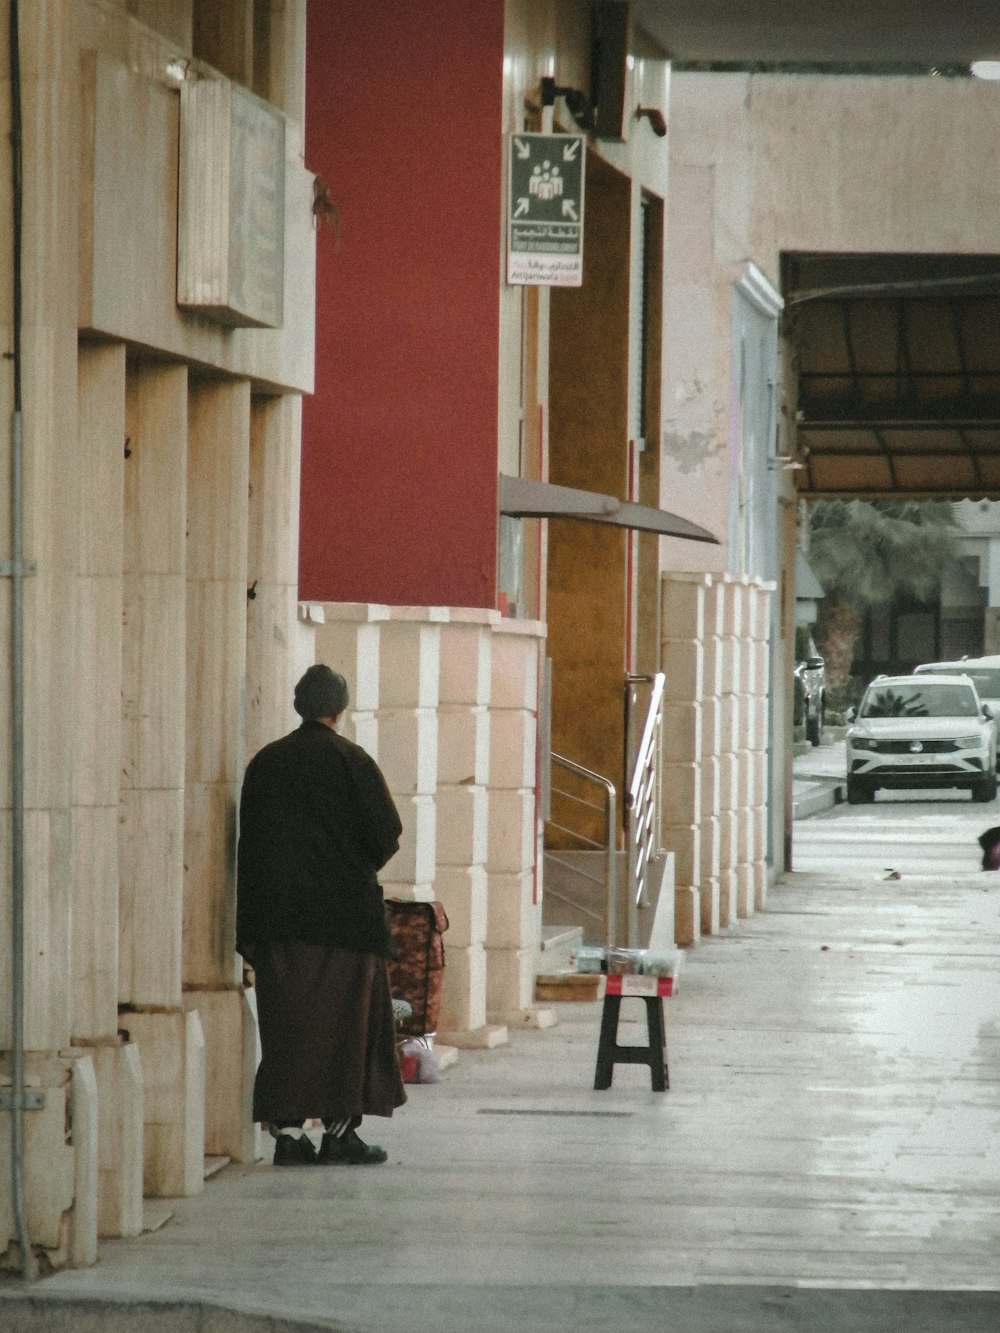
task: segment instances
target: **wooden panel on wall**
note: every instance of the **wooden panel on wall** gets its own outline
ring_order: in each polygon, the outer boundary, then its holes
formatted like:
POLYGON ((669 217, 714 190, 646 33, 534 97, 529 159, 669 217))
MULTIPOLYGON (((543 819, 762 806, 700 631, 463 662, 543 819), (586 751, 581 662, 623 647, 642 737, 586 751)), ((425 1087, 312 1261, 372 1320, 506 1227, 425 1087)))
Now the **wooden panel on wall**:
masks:
MULTIPOLYGON (((623 497, 627 482, 630 182, 589 152, 587 166, 587 205, 584 253, 585 277, 582 288, 553 290, 551 300, 549 481, 623 497)), ((558 752, 618 783, 623 763, 622 695, 625 670, 626 537, 623 531, 581 522, 549 521, 548 605, 549 651, 553 661, 552 746, 558 752)))

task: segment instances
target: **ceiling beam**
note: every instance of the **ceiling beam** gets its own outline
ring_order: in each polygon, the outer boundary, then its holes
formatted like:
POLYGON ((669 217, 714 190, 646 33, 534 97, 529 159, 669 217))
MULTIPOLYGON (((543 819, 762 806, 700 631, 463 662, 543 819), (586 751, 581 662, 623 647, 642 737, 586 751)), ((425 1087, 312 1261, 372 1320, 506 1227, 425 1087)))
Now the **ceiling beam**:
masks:
POLYGON ((800 399, 798 424, 800 430, 831 430, 878 427, 889 430, 936 429, 979 429, 1000 426, 1000 398, 970 400, 964 395, 954 398, 917 401, 870 403, 844 398, 819 402, 800 399))

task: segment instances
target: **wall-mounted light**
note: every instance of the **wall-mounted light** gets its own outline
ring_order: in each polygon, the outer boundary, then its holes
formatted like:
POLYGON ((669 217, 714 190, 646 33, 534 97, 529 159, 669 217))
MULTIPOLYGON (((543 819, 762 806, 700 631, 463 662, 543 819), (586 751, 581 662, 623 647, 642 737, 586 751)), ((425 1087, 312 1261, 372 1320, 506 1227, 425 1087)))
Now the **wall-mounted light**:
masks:
POLYGON ((985 80, 1000 80, 1000 59, 991 58, 974 61, 970 67, 970 72, 974 77, 985 80))
POLYGON ((780 455, 767 458, 767 465, 769 469, 785 471, 802 470, 805 468, 806 464, 789 456, 780 455))
POLYGON ((187 80, 196 77, 190 59, 178 56, 168 61, 164 66, 163 75, 166 82, 172 87, 179 88, 187 80))
POLYGON ((662 113, 658 108, 646 107, 640 105, 635 109, 635 119, 647 119, 655 135, 661 138, 665 137, 667 133, 667 123, 662 113))

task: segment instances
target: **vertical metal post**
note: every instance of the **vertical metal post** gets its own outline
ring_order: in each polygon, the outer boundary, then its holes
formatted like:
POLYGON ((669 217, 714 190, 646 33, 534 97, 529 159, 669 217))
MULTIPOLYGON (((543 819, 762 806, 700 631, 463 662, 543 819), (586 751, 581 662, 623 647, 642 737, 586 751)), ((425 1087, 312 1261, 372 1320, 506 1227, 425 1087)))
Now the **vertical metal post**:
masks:
POLYGON ((615 947, 617 943, 618 886, 617 863, 617 840, 616 835, 617 819, 616 796, 614 785, 609 783, 606 786, 606 827, 607 839, 606 888, 608 947, 615 947))

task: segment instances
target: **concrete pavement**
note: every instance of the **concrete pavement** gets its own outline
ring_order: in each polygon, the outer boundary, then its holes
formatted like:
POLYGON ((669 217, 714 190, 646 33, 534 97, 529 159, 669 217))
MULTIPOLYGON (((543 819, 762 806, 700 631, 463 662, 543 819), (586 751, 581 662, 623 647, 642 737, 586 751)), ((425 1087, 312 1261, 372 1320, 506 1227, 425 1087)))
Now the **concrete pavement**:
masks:
POLYGON ((844 741, 838 735, 836 739, 825 739, 822 745, 815 747, 809 745, 793 758, 793 818, 797 820, 810 817, 846 800, 846 758, 844 741))
MULTIPOLYGON (((227 1167, 194 1199, 176 1202, 170 1223, 136 1241, 104 1242, 97 1267, 58 1274, 23 1294, 13 1283, 0 1289, 0 1329, 193 1333, 334 1328, 369 1333, 589 1329, 620 1323, 636 1330, 969 1332, 1000 1326, 1000 876, 972 872, 947 879, 880 881, 793 874, 773 891, 768 910, 687 952, 678 996, 666 1001, 671 1090, 654 1094, 642 1066, 617 1066, 611 1091, 592 1091, 600 1005, 562 1004, 555 1029, 515 1032, 508 1048, 463 1054, 437 1085, 411 1088, 410 1103, 390 1122, 366 1122, 365 1132, 390 1150, 389 1164, 375 1169, 227 1167)), ((628 1040, 645 1035, 637 1000, 628 1040)))

